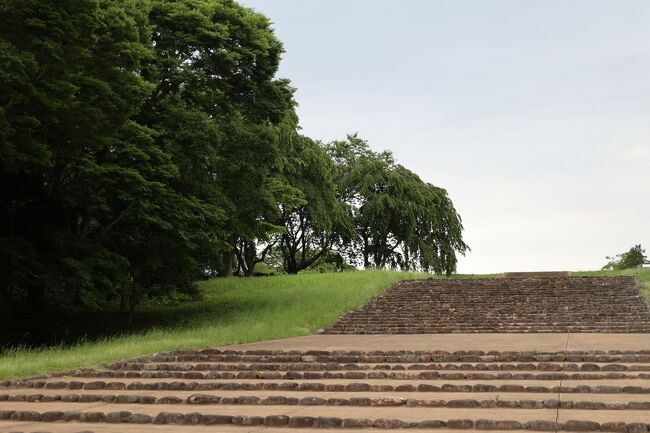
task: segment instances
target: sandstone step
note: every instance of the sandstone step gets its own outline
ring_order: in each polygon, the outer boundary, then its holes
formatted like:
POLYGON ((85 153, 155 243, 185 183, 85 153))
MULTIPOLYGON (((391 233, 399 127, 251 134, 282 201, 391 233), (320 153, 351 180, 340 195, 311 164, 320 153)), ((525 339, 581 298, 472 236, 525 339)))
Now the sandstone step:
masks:
POLYGON ((650 371, 650 364, 611 362, 591 363, 587 362, 569 363, 559 361, 537 362, 491 362, 487 363, 475 362, 417 363, 347 363, 325 362, 271 363, 255 363, 177 362, 157 362, 144 364, 137 362, 127 362, 112 366, 106 369, 83 369, 73 374, 74 376, 101 377, 118 377, 135 372, 170 371, 184 372, 189 371, 247 372, 268 371, 366 371, 425 370, 446 371, 450 370, 457 371, 590 371, 650 371))
POLYGON ((78 392, 101 389, 113 391, 126 389, 130 390, 153 391, 159 390, 170 391, 263 390, 310 392, 319 391, 346 392, 388 392, 392 391, 405 392, 513 392, 548 393, 602 393, 615 394, 619 393, 650 394, 650 380, 638 379, 565 380, 526 381, 514 380, 495 380, 491 381, 469 380, 458 380, 451 382, 440 380, 419 381, 415 380, 384 380, 368 379, 361 381, 333 379, 320 382, 314 381, 287 381, 277 380, 255 381, 251 380, 227 381, 193 382, 171 380, 143 379, 132 381, 124 381, 109 379, 98 381, 80 379, 73 381, 34 382, 26 381, 17 381, 8 389, 64 389, 78 392))
POLYGON ((502 275, 507 278, 520 278, 541 277, 568 277, 570 272, 564 271, 536 271, 534 272, 506 272, 502 275))
POLYGON ((581 372, 577 373, 554 371, 537 371, 533 372, 513 371, 463 371, 459 370, 449 371, 436 371, 432 370, 414 371, 362 371, 358 370, 346 371, 233 371, 222 372, 216 371, 183 371, 166 370, 162 371, 99 372, 74 374, 75 378, 89 378, 170 379, 211 380, 222 379, 233 380, 237 379, 258 380, 276 379, 281 380, 295 380, 352 379, 356 380, 369 379, 420 380, 464 380, 468 379, 477 380, 499 380, 504 379, 529 380, 555 380, 586 379, 590 380, 607 379, 650 379, 650 373, 618 372, 581 372))
MULTIPOLYGON (((400 283, 359 309, 344 315, 326 332, 372 334, 465 333, 458 341, 473 342, 470 334, 514 332, 531 336, 520 336, 557 351, 434 350, 373 350, 372 344, 349 344, 345 347, 370 350, 180 350, 113 362, 100 366, 11 381, 0 381, 0 432, 6 426, 8 431, 96 432, 195 431, 306 431, 351 428, 395 430, 409 428, 425 431, 494 430, 650 433, 650 350, 602 350, 562 351, 578 333, 603 333, 645 333, 650 331, 650 311, 633 278, 572 278, 564 276, 519 275, 512 278, 465 280, 431 280, 400 283), (553 345, 544 345, 548 338, 533 335, 542 332, 564 333, 553 345)), ((390 347, 398 348, 406 336, 394 335, 390 347)), ((618 345, 594 344, 579 347, 607 349, 618 345)), ((464 348, 456 344, 435 343, 431 346, 464 348)), ((643 342, 636 336, 626 336, 627 340, 643 342)), ((327 343, 312 347, 341 347, 327 343)), ((497 334, 482 339, 497 340, 497 334)), ((491 344, 479 345, 484 348, 496 347, 491 344)), ((430 348, 420 343, 414 347, 430 348)))
POLYGON ((640 362, 650 363, 650 350, 628 351, 611 350, 605 351, 558 351, 554 352, 532 351, 484 351, 478 350, 449 352, 440 350, 428 351, 336 351, 314 350, 301 351, 297 350, 280 351, 274 350, 224 350, 206 349, 204 350, 184 350, 138 358, 134 360, 125 360, 107 364, 106 368, 119 368, 121 364, 160 362, 164 361, 175 362, 190 362, 194 360, 217 362, 297 363, 304 362, 368 363, 404 363, 427 362, 570 362, 610 363, 614 362, 635 363, 640 362))
MULTIPOLYGON (((0 394, 0 401, 40 403, 47 404, 53 402, 80 403, 92 403, 96 402, 110 404, 153 405, 185 404, 194 406, 217 405, 327 406, 416 407, 543 409, 559 408, 591 410, 650 410, 650 398, 646 395, 618 395, 614 398, 606 395, 596 394, 587 396, 566 394, 560 399, 544 394, 506 393, 422 393, 415 396, 404 393, 384 393, 380 396, 367 396, 351 393, 320 392, 313 395, 307 395, 293 392, 251 392, 244 394, 240 392, 211 392, 193 393, 177 391, 173 393, 153 392, 149 393, 123 391, 116 393, 85 392, 80 394, 59 394, 52 392, 23 392, 12 394, 0 394)), ((34 405, 34 410, 38 409, 38 405, 34 405)))
MULTIPOLYGON (((298 391, 276 390, 223 390, 187 391, 177 390, 171 391, 149 390, 86 390, 70 393, 64 390, 50 389, 5 389, 0 391, 0 401, 31 401, 35 402, 101 400, 107 403, 115 403, 118 397, 125 396, 132 400, 132 396, 141 397, 148 397, 136 402, 142 404, 170 404, 177 400, 183 401, 198 394, 226 398, 236 398, 242 396, 253 396, 258 397, 262 400, 268 397, 278 397, 302 399, 316 397, 327 399, 333 398, 348 399, 358 398, 407 400, 411 399, 422 400, 439 400, 443 401, 472 399, 479 400, 535 400, 542 401, 557 398, 547 393, 500 391, 485 389, 480 392, 471 390, 466 392, 420 391, 416 393, 406 392, 386 391, 381 394, 338 391, 316 391, 309 393, 298 391)), ((597 392, 596 388, 589 393, 562 393, 562 401, 591 401, 624 403, 649 401, 650 397, 646 394, 627 393, 610 394, 597 392)), ((282 403, 278 401, 261 402, 258 404, 288 404, 293 402, 282 403)))
MULTIPOLYGON (((119 424, 119 432, 133 433, 167 432, 216 433, 250 433, 262 431, 266 433, 282 433, 287 431, 287 427, 263 427, 263 430, 258 425, 252 426, 230 425, 211 425, 207 426, 195 425, 187 425, 181 430, 178 425, 155 425, 119 424)), ((78 422, 63 423, 59 422, 51 423, 47 422, 31 423, 22 422, 0 421, 0 432, 32 433, 30 432, 49 433, 114 433, 118 431, 115 424, 82 423, 78 422)), ((452 430, 445 428, 417 428, 418 433, 458 433, 458 430, 452 430)), ((314 429, 307 429, 292 427, 290 431, 294 433, 313 433, 314 429)), ((318 433, 340 433, 341 429, 318 428, 318 433)), ((492 433, 523 433, 527 430, 493 430, 492 433)), ((373 430, 358 428, 354 430, 371 431, 373 430)))
POLYGON ((552 409, 470 408, 446 408, 356 407, 343 410, 339 407, 315 406, 294 407, 274 406, 202 406, 199 411, 183 405, 168 405, 163 412, 156 406, 139 406, 135 412, 130 405, 113 404, 100 406, 80 403, 50 403, 47 413, 34 410, 33 406, 25 403, 15 403, 0 411, 0 420, 32 422, 36 421, 87 422, 122 424, 219 424, 315 427, 334 428, 354 428, 363 427, 394 428, 444 427, 469 430, 524 429, 534 431, 563 430, 576 431, 621 431, 613 428, 624 428, 628 431, 646 431, 650 422, 650 411, 627 412, 624 420, 619 419, 621 411, 589 411, 566 409, 559 413, 552 409))

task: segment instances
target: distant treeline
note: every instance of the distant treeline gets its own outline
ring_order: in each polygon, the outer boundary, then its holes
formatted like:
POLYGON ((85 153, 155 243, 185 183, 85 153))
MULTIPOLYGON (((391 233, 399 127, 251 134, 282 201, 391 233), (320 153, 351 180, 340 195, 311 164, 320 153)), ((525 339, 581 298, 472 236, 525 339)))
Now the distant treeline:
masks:
POLYGON ((347 266, 383 267, 451 274, 456 269, 456 253, 465 253, 461 220, 445 190, 422 181, 417 175, 395 162, 390 152, 375 152, 356 134, 327 145, 299 134, 293 89, 288 80, 276 77, 283 48, 266 17, 229 0, 20 0, 0 3, 0 135, 2 208, 0 212, 0 309, 29 305, 98 307, 119 300, 124 309, 132 308, 145 296, 159 296, 177 291, 192 293, 195 280, 214 275, 252 275, 258 263, 290 273, 327 264, 338 270, 347 266))

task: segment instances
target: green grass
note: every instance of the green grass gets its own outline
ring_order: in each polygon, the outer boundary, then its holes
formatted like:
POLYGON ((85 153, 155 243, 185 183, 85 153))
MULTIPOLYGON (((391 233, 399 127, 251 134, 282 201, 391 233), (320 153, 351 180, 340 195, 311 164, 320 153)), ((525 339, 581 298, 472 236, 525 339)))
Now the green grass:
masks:
POLYGON ((200 283, 205 297, 200 301, 181 302, 175 305, 147 306, 137 313, 152 320, 157 317, 164 323, 171 324, 164 328, 143 330, 131 334, 104 338, 98 340, 38 349, 11 349, 0 355, 0 379, 14 378, 55 371, 95 365, 113 360, 182 348, 201 348, 311 334, 331 323, 343 312, 360 305, 392 284, 401 280, 427 277, 427 274, 392 272, 375 270, 324 274, 309 273, 289 276, 215 279, 200 283))

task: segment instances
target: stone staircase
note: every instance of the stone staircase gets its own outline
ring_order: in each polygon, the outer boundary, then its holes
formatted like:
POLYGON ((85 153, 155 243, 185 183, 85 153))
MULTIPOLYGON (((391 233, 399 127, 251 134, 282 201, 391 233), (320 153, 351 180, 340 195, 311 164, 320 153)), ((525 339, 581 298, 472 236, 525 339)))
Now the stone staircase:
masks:
POLYGON ((511 278, 459 280, 426 280, 400 283, 359 309, 341 317, 327 332, 334 334, 383 334, 456 333, 436 336, 438 343, 429 345, 425 340, 434 336, 410 335, 312 335, 312 347, 299 342, 266 342, 253 348, 184 350, 119 361, 95 367, 18 380, 0 381, 0 432, 64 433, 223 432, 339 431, 343 429, 390 430, 412 429, 440 433, 476 430, 650 433, 650 342, 641 334, 612 334, 650 332, 650 312, 638 288, 632 278, 571 278, 560 275, 515 275, 511 278), (573 332, 604 332, 608 335, 583 334, 579 339, 593 342, 572 347, 573 332), (561 337, 553 349, 533 350, 556 337, 561 337), (460 341, 463 351, 452 351, 450 344, 460 341), (625 340, 618 350, 595 350, 614 346, 625 340), (362 339, 371 350, 359 350, 362 339), (427 350, 397 350, 416 346, 427 350), (473 345, 491 350, 470 350, 473 345), (551 332, 568 334, 517 334, 551 332))
POLYGON ((97 368, 76 370, 51 376, 0 382, 0 431, 25 432, 141 432, 145 431, 198 432, 200 426, 209 426, 211 432, 282 431, 293 429, 417 429, 421 431, 473 430, 588 431, 636 433, 650 432, 650 351, 568 351, 548 353, 531 352, 437 351, 278 351, 254 350, 242 351, 209 349, 197 351, 180 351, 111 363, 97 368))
POLYGON ((513 273, 512 278, 474 279, 433 279, 401 282, 397 284, 365 305, 344 315, 333 325, 323 332, 329 334, 418 334, 441 333, 523 333, 590 332, 625 333, 650 332, 650 313, 646 301, 632 277, 565 277, 552 273, 548 276, 513 273))

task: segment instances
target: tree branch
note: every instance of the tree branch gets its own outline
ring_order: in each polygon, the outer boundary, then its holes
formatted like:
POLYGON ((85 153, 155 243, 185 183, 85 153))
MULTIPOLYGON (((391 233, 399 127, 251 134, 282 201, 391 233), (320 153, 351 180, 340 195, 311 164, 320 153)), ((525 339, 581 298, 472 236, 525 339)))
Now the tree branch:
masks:
POLYGON ((98 243, 101 244, 106 236, 110 230, 124 218, 130 211, 133 207, 136 201, 132 201, 126 208, 122 210, 118 216, 102 230, 100 234, 98 239, 98 243))

